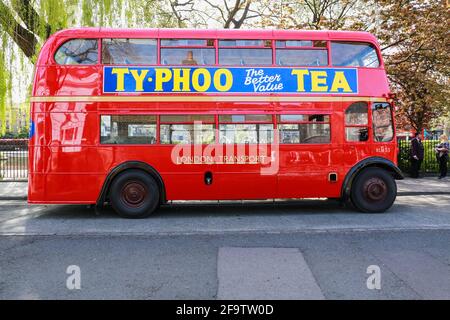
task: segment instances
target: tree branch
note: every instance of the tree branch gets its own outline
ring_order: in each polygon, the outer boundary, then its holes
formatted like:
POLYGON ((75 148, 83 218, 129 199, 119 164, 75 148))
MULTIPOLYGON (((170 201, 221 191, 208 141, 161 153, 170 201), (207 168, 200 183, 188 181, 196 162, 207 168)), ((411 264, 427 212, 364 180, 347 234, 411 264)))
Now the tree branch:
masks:
POLYGON ((33 59, 36 52, 36 46, 38 41, 35 35, 31 32, 25 28, 15 19, 13 14, 9 8, 0 0, 0 25, 4 31, 6 31, 9 35, 19 47, 28 58, 33 59))
POLYGON ((42 19, 33 7, 29 0, 12 0, 12 7, 16 12, 25 24, 29 31, 35 33, 33 34, 38 34, 41 27, 44 32, 45 30, 45 40, 50 36, 52 31, 51 26, 42 19))

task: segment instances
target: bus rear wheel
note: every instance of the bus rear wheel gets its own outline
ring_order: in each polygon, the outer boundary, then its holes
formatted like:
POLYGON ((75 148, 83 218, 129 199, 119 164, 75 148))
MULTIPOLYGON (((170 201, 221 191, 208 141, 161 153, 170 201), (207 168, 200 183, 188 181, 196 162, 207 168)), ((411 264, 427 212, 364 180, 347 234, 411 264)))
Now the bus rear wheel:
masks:
POLYGON ((380 213, 384 212, 391 207, 395 200, 397 193, 397 187, 394 179, 387 171, 380 168, 367 168, 357 175, 352 185, 351 192, 351 202, 359 211, 371 213, 380 213))
POLYGON ((148 217, 155 211, 159 203, 160 193, 159 188, 155 180, 148 174, 140 170, 131 169, 122 173, 114 179, 111 187, 109 196, 112 207, 121 217, 128 218, 135 218, 135 219, 148 217))

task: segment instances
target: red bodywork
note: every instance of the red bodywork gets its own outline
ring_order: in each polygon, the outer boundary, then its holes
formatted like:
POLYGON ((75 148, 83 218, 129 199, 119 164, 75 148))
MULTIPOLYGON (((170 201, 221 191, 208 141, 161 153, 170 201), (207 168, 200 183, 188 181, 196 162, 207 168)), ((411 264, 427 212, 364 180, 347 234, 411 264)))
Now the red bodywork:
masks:
MULTIPOLYGON (((350 169, 363 159, 376 156, 396 163, 396 142, 375 142, 373 138, 370 108, 369 113, 369 140, 365 142, 346 142, 344 132, 344 110, 355 101, 388 101, 389 88, 377 41, 372 35, 363 32, 246 30, 186 30, 178 29, 120 30, 97 28, 63 30, 50 37, 43 47, 36 64, 31 107, 31 114, 34 133, 29 142, 29 188, 28 201, 32 203, 96 203, 108 175, 117 166, 128 161, 139 161, 149 164, 159 173, 165 186, 165 200, 248 199, 321 197, 337 198, 341 196, 343 181, 350 169), (111 102, 97 101, 85 97, 107 96, 102 91, 102 78, 103 68, 101 64, 85 66, 57 65, 54 59, 55 52, 61 44, 72 38, 173 38, 295 40, 321 40, 360 41, 372 43, 377 49, 381 64, 379 68, 358 68, 359 93, 351 97, 337 94, 320 95, 316 94, 278 95, 269 93, 267 101, 251 101, 252 96, 241 94, 247 99, 234 101, 213 100, 221 94, 199 94, 213 96, 210 102, 191 102, 188 94, 181 95, 183 101, 134 102, 130 101, 111 102), (278 114, 299 113, 326 113, 330 115, 331 131, 331 144, 281 144, 279 148, 279 172, 274 175, 260 175, 261 164, 203 164, 177 165, 171 162, 170 154, 173 146, 157 144, 151 145, 100 145, 100 114, 184 114, 195 113, 204 114, 241 113, 278 114), (210 186, 204 183, 204 174, 207 170, 214 174, 214 181, 210 186), (275 97, 303 97, 301 101, 284 101, 275 97), (337 182, 328 181, 331 172, 337 173, 337 182)), ((106 94, 112 97, 119 94, 106 94)))

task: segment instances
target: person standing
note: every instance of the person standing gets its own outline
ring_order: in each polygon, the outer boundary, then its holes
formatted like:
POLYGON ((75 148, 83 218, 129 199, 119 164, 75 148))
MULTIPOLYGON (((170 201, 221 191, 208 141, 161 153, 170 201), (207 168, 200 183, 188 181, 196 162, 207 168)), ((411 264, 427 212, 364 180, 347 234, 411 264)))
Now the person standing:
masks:
POLYGON ((435 148, 436 154, 437 159, 439 164, 439 170, 440 172, 439 179, 446 177, 447 173, 447 164, 449 157, 449 151, 450 147, 449 143, 448 138, 444 133, 440 137, 440 144, 435 148))
POLYGON ((413 137, 411 141, 411 177, 414 178, 418 178, 421 165, 423 161, 424 155, 424 147, 419 134, 418 132, 415 132, 413 137))

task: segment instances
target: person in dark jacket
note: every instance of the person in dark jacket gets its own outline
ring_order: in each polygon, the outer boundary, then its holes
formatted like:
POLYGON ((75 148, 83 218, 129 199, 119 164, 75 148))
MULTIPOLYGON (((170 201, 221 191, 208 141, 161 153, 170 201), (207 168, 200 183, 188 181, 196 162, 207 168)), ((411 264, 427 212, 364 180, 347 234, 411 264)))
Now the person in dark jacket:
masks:
POLYGON ((445 178, 447 174, 447 164, 449 157, 449 153, 450 145, 448 139, 448 137, 444 134, 443 133, 440 137, 440 141, 441 143, 435 148, 436 154, 437 159, 439 163, 439 170, 440 172, 439 179, 445 178))
POLYGON ((418 178, 421 165, 423 161, 424 157, 424 147, 419 134, 420 133, 416 132, 413 137, 411 141, 411 177, 414 178, 418 178))

